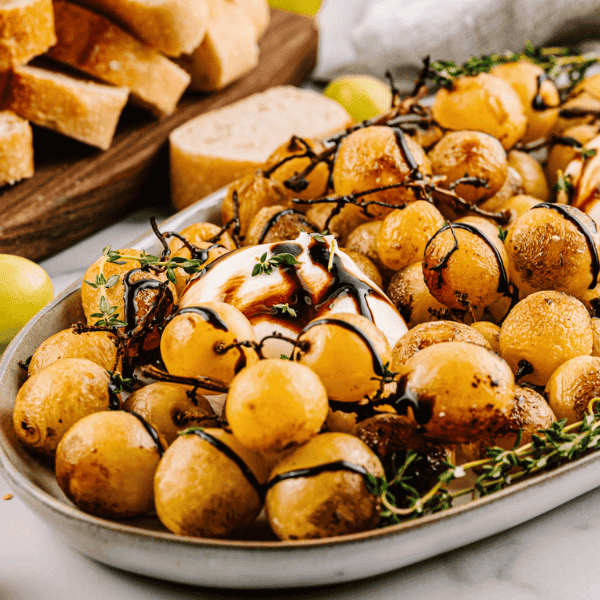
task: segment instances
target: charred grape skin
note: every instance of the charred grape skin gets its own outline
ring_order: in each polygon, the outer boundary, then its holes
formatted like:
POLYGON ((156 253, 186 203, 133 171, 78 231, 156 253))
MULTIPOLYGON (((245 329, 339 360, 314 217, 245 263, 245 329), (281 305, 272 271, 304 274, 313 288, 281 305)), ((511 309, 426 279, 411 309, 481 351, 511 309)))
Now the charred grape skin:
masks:
POLYGON ((569 359, 584 355, 590 355, 593 347, 593 330, 590 316, 584 305, 577 299, 561 292, 552 290, 533 293, 516 304, 502 323, 499 341, 501 354, 511 367, 514 373, 520 373, 519 383, 524 382, 544 386, 554 371, 569 359))
POLYGON ((133 414, 122 411, 108 411, 92 414, 77 422, 62 439, 56 454, 56 474, 59 485, 68 498, 84 511, 98 516, 115 519, 132 517, 146 513, 154 508, 153 477, 167 443, 149 423, 145 423, 133 414))
MULTIPOLYGON (((402 182, 413 174, 412 160, 422 175, 431 175, 431 165, 423 149, 408 136, 404 139, 410 156, 406 156, 399 144, 393 128, 378 126, 372 126, 355 131, 343 139, 338 150, 333 170, 333 181, 335 193, 342 196, 402 182)), ((370 194, 363 198, 363 202, 378 201, 398 205, 416 200, 415 193, 409 188, 399 188, 370 194)), ((390 212, 391 208, 371 206, 369 212, 372 217, 379 218, 390 212)))
POLYGON ((527 129, 523 139, 524 143, 547 137, 555 125, 558 118, 560 101, 560 96, 555 84, 546 74, 542 68, 528 61, 521 61, 497 65, 491 70, 491 74, 504 80, 512 86, 519 96, 527 119, 527 129))
POLYGON ((579 297, 593 284, 599 268, 598 257, 600 246, 600 236, 592 219, 587 215, 574 207, 548 204, 538 204, 518 218, 509 229, 505 242, 509 263, 510 277, 515 284, 525 295, 542 290, 557 290, 579 297))
POLYGON ((380 508, 380 499, 371 493, 362 474, 341 468, 319 472, 318 466, 339 461, 346 461, 363 469, 375 477, 381 477, 384 473, 381 463, 375 454, 358 438, 345 433, 324 433, 314 438, 290 454, 275 466, 269 477, 269 484, 284 474, 306 469, 309 475, 281 480, 267 489, 265 505, 269 522, 275 534, 282 540, 315 539, 359 532, 373 528, 379 520, 380 508))
POLYGON ((600 358, 592 356, 578 356, 565 362, 552 373, 546 385, 545 391, 547 395, 549 404, 558 419, 566 418, 568 423, 574 423, 584 418, 588 411, 590 402, 600 396, 600 358))
POLYGON ((299 343, 294 352, 293 359, 300 363, 309 367, 317 374, 324 385, 330 399, 342 402, 360 402, 364 397, 376 392, 379 386, 379 381, 384 375, 384 365, 390 361, 391 351, 386 338, 370 320, 360 315, 345 313, 336 313, 328 318, 318 319, 308 324, 297 338, 299 343))
MULTIPOLYGON (((304 156, 309 153, 316 155, 322 153, 325 149, 324 145, 318 140, 293 138, 281 145, 270 155, 265 164, 265 169, 270 172, 270 178, 283 184, 295 175, 302 173, 312 164, 310 156, 304 156), (297 154, 299 158, 289 159, 297 154)), ((319 163, 304 177, 308 184, 304 190, 293 190, 283 186, 290 198, 312 199, 320 197, 326 194, 330 173, 330 165, 324 161, 319 163)), ((302 210, 302 205, 298 205, 298 209, 302 210)))
POLYGON ((508 260, 504 246, 497 235, 490 236, 480 227, 465 223, 444 227, 432 237, 425 250, 423 265, 423 272, 427 286, 434 297, 443 304, 454 309, 472 309, 485 308, 508 292, 508 282, 506 274, 506 267, 508 260))
POLYGON ((147 420, 153 423, 163 436, 168 444, 173 443, 177 438, 180 431, 193 426, 214 427, 218 425, 218 418, 207 399, 192 388, 174 383, 162 382, 155 382, 135 391, 129 395, 123 406, 125 410, 135 412, 147 420))
POLYGON ((274 359, 265 359, 244 369, 235 377, 231 383, 225 406, 225 418, 234 435, 244 446, 254 451, 270 452, 283 450, 307 442, 319 432, 327 416, 329 407, 326 389, 316 374, 309 367, 286 360, 274 359))
POLYGON ((398 373, 398 387, 394 404, 399 410, 407 413, 420 426, 424 439, 438 443, 461 443, 484 438, 501 427, 512 410, 515 389, 513 372, 505 361, 487 348, 465 342, 452 341, 435 344, 419 351, 400 367, 398 373))
POLYGON ((513 449, 519 438, 519 446, 530 443, 534 434, 551 426, 556 417, 548 403, 542 395, 530 388, 516 386, 515 403, 506 423, 488 439, 461 445, 461 451, 467 461, 479 460, 487 458, 487 448, 496 446, 509 450, 513 449))
POLYGON ((234 453, 252 473, 259 486, 264 483, 268 474, 267 466, 261 456, 243 447, 234 436, 220 429, 204 429, 209 438, 201 437, 192 433, 180 436, 166 451, 156 471, 154 479, 154 490, 157 516, 170 531, 180 535, 208 537, 225 537, 251 523, 258 515, 263 505, 262 498, 238 464, 227 454, 234 453), (224 452, 208 440, 213 438, 229 449, 224 452))
MULTIPOLYGON (((205 302, 196 306, 187 306, 180 309, 167 324, 163 331, 160 346, 162 359, 169 373, 185 377, 211 377, 228 384, 238 371, 248 364, 259 359, 254 348, 241 346, 222 351, 228 346, 237 342, 245 341, 254 342, 255 336, 252 327, 244 315, 232 305, 220 302, 205 302)), ((214 393, 206 390, 207 394, 214 393)))
POLYGON ((34 375, 44 368, 57 361, 66 358, 78 358, 90 360, 106 370, 114 370, 117 362, 117 349, 115 336, 109 332, 99 331, 76 333, 73 328, 60 331, 47 339, 35 350, 29 363, 28 376, 34 375))
POLYGON ((31 452, 49 458, 55 455, 58 444, 71 426, 87 415, 95 412, 108 410, 111 405, 111 395, 109 390, 110 378, 108 372, 97 364, 86 359, 74 358, 65 358, 51 364, 28 379, 18 392, 13 411, 13 421, 16 434, 21 443, 31 452))
POLYGON ((285 188, 281 183, 274 179, 266 177, 262 171, 258 171, 241 178, 230 184, 221 208, 222 219, 223 223, 230 222, 235 216, 239 217, 239 233, 241 237, 245 236, 252 219, 261 208, 274 205, 291 206, 288 194, 285 188))
POLYGON ((397 271, 411 264, 422 260, 425 248, 429 240, 444 224, 444 218, 437 208, 431 203, 424 201, 415 201, 402 210, 394 210, 385 216, 377 233, 376 247, 378 256, 383 264, 392 271, 397 271))
POLYGON ((491 348, 484 336, 475 329, 465 324, 449 321, 439 320, 420 324, 414 327, 401 337, 393 348, 392 355, 391 369, 397 371, 413 356, 421 350, 435 344, 453 341, 472 343, 491 350, 491 348))
POLYGON ((508 170, 508 165, 506 153, 498 140, 490 135, 477 131, 454 131, 445 135, 430 152, 429 156, 434 174, 444 176, 445 180, 440 185, 447 188, 458 180, 467 177, 480 179, 486 185, 472 185, 468 183, 460 183, 454 188, 457 194, 471 204, 477 204, 491 197, 499 191, 507 178, 508 170))
POLYGON ((498 139, 506 151, 511 148, 526 134, 527 120, 521 100, 511 85, 499 77, 486 73, 481 73, 473 77, 465 76, 456 78, 450 88, 441 87, 436 94, 433 107, 433 115, 436 122, 446 129, 480 131, 491 135, 498 139))

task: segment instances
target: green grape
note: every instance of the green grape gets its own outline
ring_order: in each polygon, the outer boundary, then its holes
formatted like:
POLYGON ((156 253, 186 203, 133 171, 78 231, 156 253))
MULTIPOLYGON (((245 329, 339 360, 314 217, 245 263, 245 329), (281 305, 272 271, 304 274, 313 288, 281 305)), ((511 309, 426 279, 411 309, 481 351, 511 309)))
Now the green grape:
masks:
POLYGON ((53 287, 49 276, 39 265, 25 258, 13 255, 0 254, 0 352, 2 352, 11 340, 26 323, 53 298, 53 287))
POLYGON ((383 81, 367 75, 350 75, 331 81, 324 91, 324 95, 336 101, 343 106, 356 123, 376 116, 390 109, 392 97, 390 89, 383 81))

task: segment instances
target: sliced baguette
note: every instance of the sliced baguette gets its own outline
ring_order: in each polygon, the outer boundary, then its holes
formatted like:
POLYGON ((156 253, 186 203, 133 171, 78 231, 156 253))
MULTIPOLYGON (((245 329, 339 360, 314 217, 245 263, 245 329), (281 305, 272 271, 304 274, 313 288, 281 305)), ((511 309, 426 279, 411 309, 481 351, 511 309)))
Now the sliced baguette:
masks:
POLYGON ((101 80, 114 85, 129 88, 134 102, 150 110, 159 117, 171 114, 189 83, 190 77, 185 71, 153 49, 149 48, 108 19, 79 6, 63 0, 55 0, 54 5, 56 20, 57 43, 46 53, 53 59, 85 72, 101 80))
POLYGON ((257 34, 257 38, 260 38, 267 28, 270 21, 270 8, 267 0, 230 0, 236 5, 242 9, 250 18, 253 22, 256 28, 257 34))
POLYGON ((264 165, 270 154, 294 135, 310 138, 322 138, 351 124, 352 120, 345 110, 336 102, 316 92, 287 86, 280 86, 250 97, 220 109, 196 117, 172 132, 170 136, 170 159, 172 202, 177 209, 182 209, 232 181, 264 165))
POLYGON ((4 107, 9 109, 38 125, 43 126, 101 149, 109 149, 122 110, 128 98, 128 89, 95 83, 54 71, 31 66, 22 66, 14 69, 8 83, 4 107))
POLYGON ((27 120, 23 119, 10 111, 0 111, 0 185, 12 184, 22 179, 31 177, 34 172, 32 130, 27 120))
POLYGON ((27 63, 34 57, 43 54, 56 40, 54 29, 54 18, 52 0, 18 0, 0 3, 0 71, 5 71, 15 66, 27 63))
POLYGON ((178 56, 184 53, 191 53, 201 42, 205 34, 208 11, 207 0, 78 0, 79 3, 95 10, 115 20, 151 47, 169 56, 178 56))
POLYGON ((222 89, 258 64, 259 49, 257 42, 258 35, 255 25, 245 11, 229 0, 208 0, 209 8, 209 17, 205 36, 201 44, 190 54, 180 57, 178 62, 191 76, 190 90, 195 91, 214 91, 222 89))

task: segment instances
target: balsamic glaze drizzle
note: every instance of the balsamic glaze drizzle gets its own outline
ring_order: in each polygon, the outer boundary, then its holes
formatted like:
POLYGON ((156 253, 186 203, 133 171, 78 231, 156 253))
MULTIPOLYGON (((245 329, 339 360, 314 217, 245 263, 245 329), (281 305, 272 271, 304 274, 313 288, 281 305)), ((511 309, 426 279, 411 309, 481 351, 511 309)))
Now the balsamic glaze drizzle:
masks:
POLYGON ((340 460, 332 462, 301 469, 294 470, 278 474, 269 480, 264 487, 266 491, 278 483, 284 480, 296 478, 304 478, 318 475, 324 472, 349 471, 361 475, 365 480, 369 479, 370 475, 369 471, 362 466, 350 462, 345 460, 340 460))
POLYGON ((537 90, 535 95, 532 101, 532 108, 536 111, 542 111, 547 109, 551 107, 546 104, 543 99, 541 93, 541 87, 546 80, 549 80, 547 73, 543 72, 537 76, 537 90))
MULTIPOLYGON (((426 253, 428 247, 437 235, 448 229, 462 229, 468 231, 481 238, 490 248, 494 254, 498 264, 500 276, 497 291, 506 295, 510 293, 509 282, 507 272, 499 250, 485 232, 470 224, 466 223, 453 223, 450 225, 446 225, 439 229, 427 243, 425 249, 426 253)), ((452 252, 458 249, 457 245, 452 251, 452 252)), ((449 256, 446 258, 446 263, 449 256)))
POLYGON ((569 136, 555 136, 557 137, 552 137, 550 142, 552 146, 555 145, 561 145, 568 146, 574 148, 582 148, 583 144, 574 138, 569 136))
MULTIPOLYGON (((588 289, 594 289, 598 282, 598 277, 600 273, 600 259, 596 245, 592 234, 588 228, 578 217, 576 213, 577 209, 568 205, 552 203, 541 203, 534 206, 533 209, 545 208, 553 210, 560 213, 564 217, 575 225, 585 237, 590 253, 591 261, 592 281, 588 289)), ((597 232, 596 224, 590 219, 592 225, 597 232)))
POLYGON ((109 403, 108 410, 112 411, 121 409, 121 402, 118 396, 117 387, 111 378, 108 385, 109 403))
MULTIPOLYGON (((315 306, 317 312, 330 303, 336 298, 344 293, 349 294, 354 297, 359 313, 373 321, 373 315, 367 301, 367 297, 371 295, 381 296, 374 288, 364 281, 361 280, 346 270, 339 255, 335 254, 333 259, 331 268, 329 272, 333 277, 324 298, 315 306)), ((318 264, 326 270, 328 269, 330 258, 330 251, 323 243, 315 243, 314 239, 309 248, 309 255, 314 263, 318 264)))
POLYGON ((263 229, 257 241, 257 244, 262 244, 265 238, 273 226, 282 218, 288 215, 298 215, 298 221, 303 225, 310 229, 313 229, 313 226, 308 222, 304 216, 304 214, 291 208, 286 209, 276 213, 268 220, 263 229))
MULTIPOLYGON (((131 282, 132 275, 139 272, 146 273, 142 268, 137 268, 131 270, 126 273, 123 279, 124 285, 124 305, 125 319, 127 323, 127 332, 130 333, 136 326, 137 309, 138 310, 136 299, 138 293, 147 289, 159 289, 167 284, 155 279, 140 279, 135 282, 131 282)), ((173 300, 172 292, 167 287, 166 291, 170 297, 171 301, 173 300)))
POLYGON ((151 437, 157 449, 159 456, 162 457, 164 453, 165 449, 161 443, 160 438, 156 429, 143 417, 134 411, 125 411, 134 416, 140 421, 148 433, 151 437))
POLYGON ((400 149, 405 161, 411 170, 410 177, 415 180, 422 180, 424 175, 420 172, 418 164, 410 151, 404 134, 400 128, 395 127, 393 129, 398 147, 400 149))
POLYGON ((328 324, 341 327, 358 335, 368 348, 372 357, 374 374, 383 377, 384 373, 384 366, 382 360, 374 346, 372 341, 364 332, 354 325, 344 320, 330 317, 315 320, 311 322, 302 330, 298 336, 298 339, 311 328, 319 325, 328 324))
POLYGON ((207 442, 221 452, 231 460, 238 466, 249 483, 250 483, 257 493, 261 502, 264 502, 265 491, 264 486, 259 483, 253 472, 237 453, 234 452, 228 445, 201 429, 193 429, 186 434, 194 434, 198 436, 203 440, 207 442))
POLYGON ((408 407, 412 408, 415 421, 420 425, 426 424, 431 418, 433 414, 433 400, 429 401, 424 397, 417 394, 412 390, 408 388, 408 381, 406 375, 400 378, 398 382, 396 392, 391 398, 387 398, 386 402, 395 408, 398 414, 408 415, 408 407))
POLYGON ((201 307, 191 306, 189 307, 181 308, 170 317, 165 325, 169 323, 172 319, 181 314, 192 313, 200 315, 202 319, 215 328, 226 332, 230 331, 227 325, 222 319, 216 310, 208 307, 201 307))

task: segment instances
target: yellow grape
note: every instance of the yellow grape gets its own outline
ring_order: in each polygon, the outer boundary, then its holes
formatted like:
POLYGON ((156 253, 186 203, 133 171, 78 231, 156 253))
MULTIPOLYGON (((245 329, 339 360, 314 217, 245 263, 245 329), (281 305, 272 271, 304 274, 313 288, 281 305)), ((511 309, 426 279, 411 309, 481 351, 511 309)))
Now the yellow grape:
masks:
POLYGON ((324 91, 324 95, 336 101, 343 106, 356 123, 376 116, 390 109, 392 96, 389 86, 379 79, 366 75, 353 75, 339 78, 330 82, 324 91))
POLYGON ((40 266, 29 260, 19 256, 4 254, 0 254, 0 353, 4 349, 21 328, 41 309, 53 299, 53 287, 49 276, 40 266))

